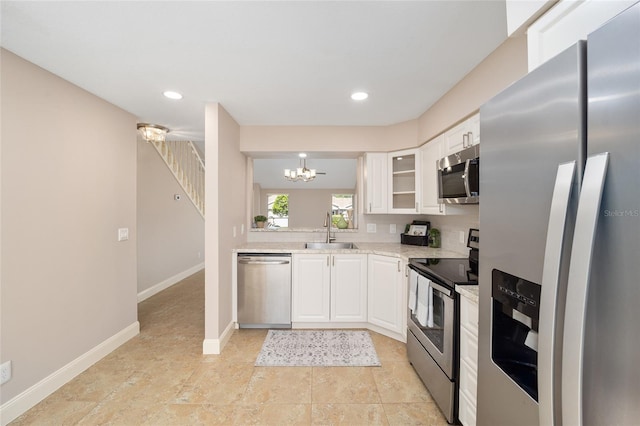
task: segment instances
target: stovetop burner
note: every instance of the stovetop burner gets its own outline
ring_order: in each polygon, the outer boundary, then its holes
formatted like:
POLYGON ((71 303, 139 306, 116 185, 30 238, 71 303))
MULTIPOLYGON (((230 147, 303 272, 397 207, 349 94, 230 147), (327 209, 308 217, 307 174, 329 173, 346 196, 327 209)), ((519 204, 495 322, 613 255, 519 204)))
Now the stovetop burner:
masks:
POLYGON ((423 258, 411 259, 410 263, 416 269, 435 280, 437 280, 452 288, 456 285, 478 285, 478 275, 479 229, 470 229, 467 245, 470 249, 469 258, 423 258))
POLYGON ((443 258, 439 259, 431 258, 423 258, 421 259, 412 259, 410 263, 418 269, 433 278, 444 282, 452 287, 457 284, 460 285, 477 285, 478 282, 477 271, 473 271, 468 258, 443 258))

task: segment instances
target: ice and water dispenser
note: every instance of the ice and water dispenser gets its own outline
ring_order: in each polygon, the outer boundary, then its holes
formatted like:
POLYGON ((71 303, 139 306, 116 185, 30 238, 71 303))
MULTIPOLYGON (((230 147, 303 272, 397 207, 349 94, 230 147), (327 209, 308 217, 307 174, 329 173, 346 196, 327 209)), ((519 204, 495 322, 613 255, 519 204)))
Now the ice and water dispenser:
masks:
POLYGON ((537 343, 541 286, 534 283, 495 269, 492 272, 492 300, 493 306, 491 355, 494 362, 517 384, 534 399, 538 401, 537 374, 537 343))

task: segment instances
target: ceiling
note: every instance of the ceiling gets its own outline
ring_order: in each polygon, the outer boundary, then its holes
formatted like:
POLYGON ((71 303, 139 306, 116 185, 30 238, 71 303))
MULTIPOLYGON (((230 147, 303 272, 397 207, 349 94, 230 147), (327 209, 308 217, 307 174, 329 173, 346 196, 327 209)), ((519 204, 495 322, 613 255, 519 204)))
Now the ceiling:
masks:
POLYGON ((204 140, 204 107, 207 102, 219 102, 242 125, 387 125, 417 118, 506 39, 505 0, 476 1, 192 1, 3 1, 1 5, 1 46, 137 116, 139 121, 160 124, 170 128, 174 139, 204 140), (166 90, 176 90, 184 95, 183 100, 171 101, 161 94, 166 90), (356 90, 369 92, 369 100, 356 102, 349 95, 356 90))

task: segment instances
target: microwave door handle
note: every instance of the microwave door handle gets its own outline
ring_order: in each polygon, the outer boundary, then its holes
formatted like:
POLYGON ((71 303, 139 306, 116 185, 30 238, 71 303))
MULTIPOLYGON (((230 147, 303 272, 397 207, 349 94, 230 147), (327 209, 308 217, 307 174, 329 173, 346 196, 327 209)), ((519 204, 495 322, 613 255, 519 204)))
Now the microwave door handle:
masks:
POLYGON ((562 258, 569 205, 575 180, 575 161, 559 164, 558 168, 550 208, 542 277, 542 286, 539 317, 538 375, 539 405, 539 414, 540 424, 554 426, 555 420, 554 393, 559 390, 554 389, 554 377, 560 366, 555 365, 554 360, 556 334, 556 322, 559 282, 561 278, 561 264, 569 260, 562 258))
POLYGON ((571 321, 565 321, 563 334, 562 375, 562 423, 566 425, 583 424, 582 405, 584 338, 587 300, 593 251, 608 162, 609 154, 605 152, 592 156, 587 159, 578 206, 574 235, 572 244, 567 289, 567 300, 565 310, 565 318, 571 318, 571 321))
POLYGON ((466 194, 467 197, 471 197, 471 194, 469 188, 469 171, 471 159, 467 159, 465 162, 465 167, 463 176, 464 186, 466 194))

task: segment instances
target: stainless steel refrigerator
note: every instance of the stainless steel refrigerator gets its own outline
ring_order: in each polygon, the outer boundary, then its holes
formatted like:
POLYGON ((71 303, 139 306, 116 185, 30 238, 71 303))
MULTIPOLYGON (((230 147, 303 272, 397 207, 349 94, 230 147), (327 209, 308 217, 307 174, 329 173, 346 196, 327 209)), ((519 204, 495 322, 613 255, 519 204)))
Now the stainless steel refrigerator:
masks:
POLYGON ((483 234, 479 265, 479 355, 477 401, 477 424, 482 425, 636 425, 640 423, 640 3, 636 4, 577 44, 548 61, 481 107, 480 223, 483 234))

